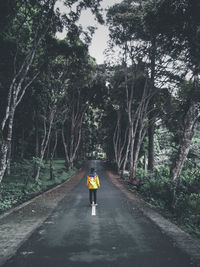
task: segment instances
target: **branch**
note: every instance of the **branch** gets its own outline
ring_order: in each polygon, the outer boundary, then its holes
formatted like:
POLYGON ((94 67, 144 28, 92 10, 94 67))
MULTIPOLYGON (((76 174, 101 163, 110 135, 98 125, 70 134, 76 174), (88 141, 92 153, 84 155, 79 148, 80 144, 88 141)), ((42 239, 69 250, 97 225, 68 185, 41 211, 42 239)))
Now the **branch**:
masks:
POLYGON ((33 82, 37 77, 39 74, 39 72, 37 72, 31 80, 23 89, 21 94, 16 103, 16 108, 21 101, 26 91, 26 90, 33 82))

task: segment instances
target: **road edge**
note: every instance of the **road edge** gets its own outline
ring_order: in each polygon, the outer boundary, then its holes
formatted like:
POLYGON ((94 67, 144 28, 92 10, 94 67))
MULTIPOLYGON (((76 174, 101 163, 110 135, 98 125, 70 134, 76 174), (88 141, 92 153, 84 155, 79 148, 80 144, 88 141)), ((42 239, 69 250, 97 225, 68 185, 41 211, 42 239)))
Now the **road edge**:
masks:
POLYGON ((111 171, 106 171, 107 174, 111 182, 123 192, 127 197, 140 211, 160 228, 160 230, 172 239, 176 246, 186 253, 194 260, 196 265, 200 267, 200 240, 191 236, 191 235, 185 232, 176 225, 165 218, 163 216, 153 209, 150 206, 142 197, 135 194, 128 189, 125 185, 123 180, 116 174, 115 174, 111 171))
POLYGON ((36 196, 20 204, 15 207, 9 209, 1 214, 0 215, 0 220, 9 215, 15 211, 19 210, 24 207, 35 201, 37 199, 41 197, 46 194, 48 194, 59 188, 68 182, 84 168, 85 167, 81 168, 75 173, 73 175, 63 182, 45 191, 40 193, 36 196))
MULTIPOLYGON (((46 213, 29 226, 28 231, 22 235, 20 239, 17 237, 14 244, 11 239, 9 241, 9 233, 5 243, 0 242, 0 267, 4 264, 16 253, 19 248, 32 234, 52 213, 55 209, 59 203, 68 193, 72 191, 74 187, 80 183, 86 172, 86 167, 85 165, 68 179, 64 182, 44 192, 28 201, 25 202, 16 207, 11 209, 7 212, 3 213, 0 218, 0 232, 3 231, 5 226, 11 229, 13 228, 12 218, 18 214, 24 209, 28 209, 33 205, 37 206, 37 202, 42 202, 43 208, 46 204, 46 213), (48 197, 49 199, 53 193, 56 196, 57 193, 57 198, 55 198, 54 203, 48 204, 48 197), (58 191, 63 188, 62 192, 58 197, 58 191)), ((34 218, 34 212, 33 215, 34 218)), ((1 240, 1 235, 0 238, 1 240)))

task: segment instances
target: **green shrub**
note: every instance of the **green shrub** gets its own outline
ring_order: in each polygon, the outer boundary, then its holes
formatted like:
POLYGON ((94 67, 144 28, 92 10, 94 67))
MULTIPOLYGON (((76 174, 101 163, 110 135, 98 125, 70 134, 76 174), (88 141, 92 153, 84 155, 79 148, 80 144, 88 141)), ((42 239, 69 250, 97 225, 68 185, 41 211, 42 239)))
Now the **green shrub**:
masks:
POLYGON ((66 171, 65 164, 64 160, 54 160, 54 174, 55 178, 50 181, 49 168, 49 164, 43 164, 42 167, 40 177, 36 183, 32 177, 34 166, 34 160, 22 160, 24 161, 14 162, 11 167, 11 175, 5 177, 0 185, 0 213, 16 205, 21 203, 42 192, 66 180, 74 174, 78 170, 75 168, 67 172, 66 171))
POLYGON ((170 173, 168 168, 161 167, 152 172, 148 173, 141 169, 137 171, 136 177, 141 180, 141 186, 139 190, 142 195, 146 198, 146 200, 154 206, 158 207, 163 210, 164 214, 174 218, 177 222, 187 229, 190 233, 194 233, 200 236, 200 180, 199 169, 193 169, 183 171, 177 184, 176 193, 176 197, 174 200, 173 194, 174 188, 174 184, 170 177, 170 173))

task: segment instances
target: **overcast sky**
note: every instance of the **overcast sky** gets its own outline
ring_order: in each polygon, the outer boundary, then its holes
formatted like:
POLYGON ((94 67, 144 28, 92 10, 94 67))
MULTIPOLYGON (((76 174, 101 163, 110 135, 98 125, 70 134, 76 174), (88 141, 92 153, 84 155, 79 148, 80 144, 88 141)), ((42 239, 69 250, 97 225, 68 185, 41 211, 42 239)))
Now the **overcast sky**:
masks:
MULTIPOLYGON (((89 10, 85 10, 82 14, 79 22, 84 28, 88 26, 95 26, 98 28, 95 32, 91 45, 89 48, 89 52, 92 57, 96 58, 97 63, 100 64, 104 62, 104 55, 103 53, 106 48, 108 39, 108 30, 106 26, 99 25, 95 20, 94 17, 89 10)), ((116 3, 119 3, 123 0, 104 0, 101 2, 101 6, 104 10, 110 6, 111 6, 116 3)), ((62 5, 62 1, 60 1, 59 5, 58 5, 62 13, 63 11, 64 13, 64 8, 62 5)), ((58 38, 63 38, 65 37, 65 33, 61 34, 62 33, 57 34, 58 38)))

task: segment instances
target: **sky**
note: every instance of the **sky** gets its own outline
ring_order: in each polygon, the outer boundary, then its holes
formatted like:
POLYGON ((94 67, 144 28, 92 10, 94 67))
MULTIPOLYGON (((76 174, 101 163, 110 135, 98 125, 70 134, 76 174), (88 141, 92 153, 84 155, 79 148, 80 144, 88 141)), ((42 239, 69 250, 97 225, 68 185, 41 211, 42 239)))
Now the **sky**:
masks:
MULTIPOLYGON (((80 24, 85 28, 88 26, 93 26, 97 27, 97 31, 96 29, 94 36, 93 34, 93 39, 89 48, 89 52, 91 56, 95 58, 98 64, 102 64, 103 63, 105 59, 104 50, 106 49, 108 40, 108 33, 109 35, 108 28, 104 25, 100 25, 97 21, 96 22, 94 17, 89 10, 86 10, 82 12, 79 23, 80 24)), ((104 10, 104 19, 105 17, 106 9, 110 6, 114 5, 113 4, 119 3, 123 0, 104 0, 101 2, 101 6, 104 10)), ((63 13, 65 12, 65 8, 62 4, 61 0, 58 4, 59 10, 63 13)), ((66 33, 64 32, 62 33, 58 33, 57 36, 59 38, 64 38, 66 33)))

